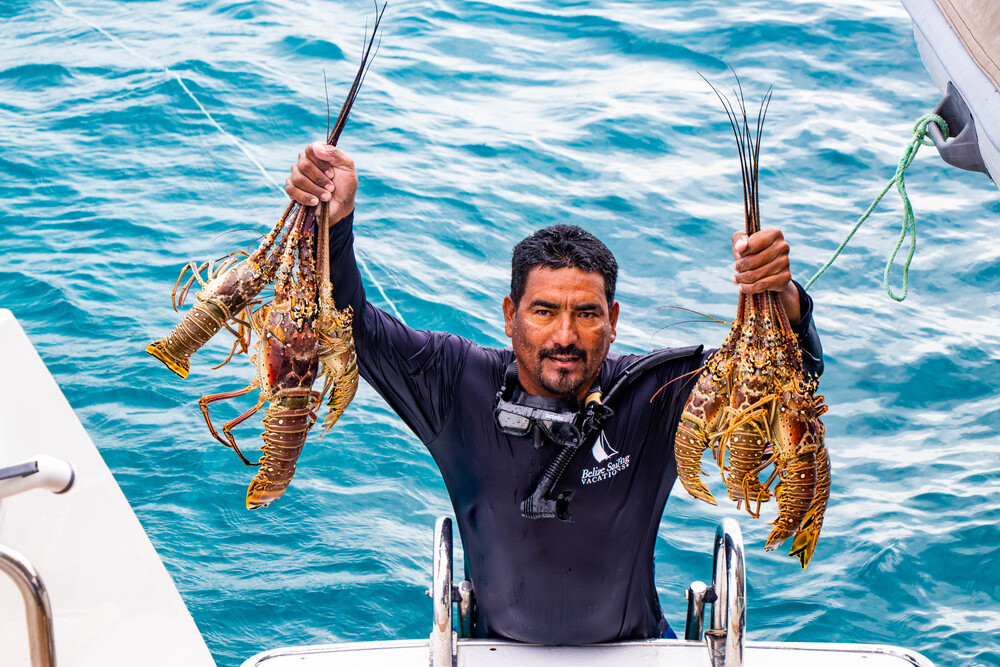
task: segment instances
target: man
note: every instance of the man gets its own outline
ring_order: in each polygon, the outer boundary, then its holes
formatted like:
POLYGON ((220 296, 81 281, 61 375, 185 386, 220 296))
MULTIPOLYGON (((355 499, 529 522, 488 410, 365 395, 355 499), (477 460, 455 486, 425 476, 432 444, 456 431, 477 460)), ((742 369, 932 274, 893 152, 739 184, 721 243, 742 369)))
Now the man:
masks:
MULTIPOLYGON (((577 226, 558 225, 535 233, 514 248, 511 294, 503 299, 504 326, 513 350, 485 348, 451 334, 412 330, 367 302, 353 253, 353 216, 357 177, 352 160, 340 150, 318 142, 305 148, 285 185, 288 195, 303 205, 330 202, 332 220, 340 220, 331 231, 331 268, 338 309, 352 306, 359 370, 428 448, 441 470, 453 504, 466 553, 466 574, 473 585, 477 602, 474 635, 548 644, 581 644, 672 635, 661 612, 654 584, 653 553, 659 520, 676 477, 673 444, 676 427, 696 371, 706 359, 700 347, 638 357, 609 354, 620 310, 614 298, 617 264, 604 244, 577 226), (606 411, 585 398, 609 391, 606 411), (629 383, 611 399, 609 387, 627 375, 629 383), (622 374, 638 360, 650 367, 641 373, 622 374), (582 410, 590 419, 563 419, 582 410)), ((778 230, 764 230, 750 237, 734 234, 735 281, 743 292, 778 291, 813 372, 821 371, 821 354, 811 315, 811 300, 791 281, 787 246, 778 230)))

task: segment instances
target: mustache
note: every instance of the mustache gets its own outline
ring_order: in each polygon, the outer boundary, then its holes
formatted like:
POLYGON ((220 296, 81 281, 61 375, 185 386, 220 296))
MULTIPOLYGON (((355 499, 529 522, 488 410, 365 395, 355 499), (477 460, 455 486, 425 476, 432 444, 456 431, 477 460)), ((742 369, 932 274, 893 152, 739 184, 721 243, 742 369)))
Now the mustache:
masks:
POLYGON ((586 363, 587 359, 587 351, 574 345, 564 346, 556 344, 552 346, 543 348, 539 351, 538 356, 540 361, 548 357, 568 357, 581 360, 586 363))

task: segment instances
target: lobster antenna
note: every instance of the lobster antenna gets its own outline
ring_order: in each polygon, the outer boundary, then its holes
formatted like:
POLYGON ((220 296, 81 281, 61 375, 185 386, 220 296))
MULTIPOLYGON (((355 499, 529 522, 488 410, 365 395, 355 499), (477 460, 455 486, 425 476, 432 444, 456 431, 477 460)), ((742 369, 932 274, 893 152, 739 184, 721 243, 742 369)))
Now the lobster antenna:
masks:
POLYGON ((758 191, 760 145, 762 136, 763 126, 773 93, 773 86, 769 88, 763 98, 759 108, 755 130, 751 131, 741 82, 734 69, 730 66, 737 84, 732 91, 736 100, 735 105, 701 74, 701 76, 716 94, 723 106, 732 127, 739 154, 742 180, 744 188, 744 203, 747 235, 754 233, 760 229, 759 189, 758 191))
POLYGON ((748 200, 746 196, 749 184, 747 181, 747 172, 745 162, 745 157, 743 137, 737 122, 736 112, 728 98, 724 95, 705 77, 699 73, 699 74, 713 90, 721 102, 730 122, 738 148, 738 153, 741 166, 741 174, 744 191, 745 219, 749 221, 750 212, 748 206, 748 200))
MULTIPOLYGON (((733 136, 736 140, 736 144, 740 158, 740 174, 743 178, 743 189, 745 194, 747 185, 746 178, 746 171, 743 167, 743 139, 736 125, 736 112, 729 100, 729 98, 724 95, 700 72, 698 74, 709 86, 722 104, 722 108, 726 110, 726 115, 729 119, 729 124, 733 129, 733 136)), ((750 213, 746 206, 746 197, 744 196, 743 201, 744 217, 748 216, 750 213)))
POLYGON ((360 65, 346 99, 328 139, 328 144, 335 146, 348 119, 350 112, 367 70, 366 65, 372 55, 372 50, 384 12, 387 6, 387 1, 380 8, 375 0, 376 16, 371 36, 367 38, 360 65))
MULTIPOLYGON (((742 148, 746 151, 746 161, 740 166, 747 171, 744 180, 749 186, 745 191, 745 208, 750 212, 747 221, 747 233, 751 234, 760 230, 760 217, 758 187, 759 148, 762 131, 763 113, 766 108, 764 101, 758 115, 756 130, 756 137, 751 133, 746 108, 745 97, 741 82, 734 68, 730 65, 731 70, 737 82, 739 103, 743 120, 743 132, 746 138, 746 142, 742 148)), ((765 101, 769 99, 771 88, 765 96, 765 101)))
MULTIPOLYGON (((733 323, 723 319, 703 313, 699 311, 679 306, 662 306, 657 310, 674 309, 696 314, 706 319, 704 320, 690 320, 686 322, 712 322, 731 325, 733 323)), ((666 326, 673 326, 672 324, 666 326)))
POLYGON ((745 102, 742 89, 740 87, 739 96, 739 104, 742 116, 743 130, 745 138, 744 149, 746 156, 744 168, 747 172, 745 179, 749 186, 745 191, 745 197, 750 215, 746 222, 748 235, 756 231, 756 222, 758 215, 755 194, 756 183, 754 179, 754 138, 750 131, 745 102))
POLYGON ((730 66, 737 83, 738 92, 734 89, 734 97, 737 95, 742 118, 742 131, 745 141, 741 148, 747 154, 741 166, 745 172, 744 179, 745 187, 744 191, 745 203, 745 208, 749 213, 746 219, 747 234, 750 235, 758 230, 759 211, 757 206, 755 168, 754 158, 755 152, 754 138, 750 131, 745 101, 745 97, 741 82, 734 68, 730 66))
POLYGON ((756 231, 760 229, 760 220, 759 197, 758 183, 759 173, 759 156, 763 125, 773 88, 772 86, 767 92, 763 98, 758 113, 752 165, 753 172, 752 175, 753 186, 752 197, 756 213, 754 221, 756 231))
POLYGON ((361 71, 364 67, 365 61, 367 57, 368 37, 367 27, 368 21, 366 17, 365 32, 365 46, 362 50, 362 58, 357 72, 343 104, 340 110, 332 132, 328 133, 328 145, 336 145, 341 131, 346 123, 347 117, 353 104, 360 86, 361 71))
POLYGON ((752 205, 746 196, 747 191, 751 186, 748 176, 748 162, 747 136, 744 130, 745 126, 745 111, 742 105, 742 92, 738 94, 734 88, 734 96, 740 104, 742 114, 738 114, 733 103, 727 98, 726 100, 729 104, 729 110, 731 113, 731 118, 730 122, 735 125, 734 132, 738 137, 737 142, 741 168, 741 175, 744 192, 745 216, 745 224, 749 225, 749 221, 753 215, 752 205), (740 123, 740 116, 743 115, 744 121, 742 125, 740 123))
POLYGON ((768 89, 761 103, 761 108, 758 115, 757 136, 754 163, 754 197, 758 211, 757 224, 758 231, 760 227, 759 204, 758 178, 759 166, 759 154, 763 127, 770 101, 773 94, 773 86, 768 89))
MULTIPOLYGON (((313 253, 313 247, 314 237, 308 233, 302 233, 299 238, 297 273, 300 283, 305 285, 308 292, 313 297, 308 300, 314 304, 316 291, 315 264, 313 253)), ((311 229, 315 221, 318 207, 310 207, 307 211, 302 224, 304 230, 311 229)))
POLYGON ((747 194, 753 190, 753 183, 750 178, 750 172, 747 167, 752 165, 753 140, 749 130, 745 104, 745 98, 741 81, 733 66, 729 65, 737 84, 737 89, 733 90, 734 96, 738 101, 742 118, 742 125, 741 132, 747 141, 741 143, 740 148, 746 155, 745 160, 741 161, 741 168, 744 172, 744 186, 745 208, 749 212, 746 221, 748 235, 752 233, 753 220, 757 218, 753 197, 747 194))
POLYGON ((691 371, 674 378, 663 385, 658 389, 650 399, 651 404, 661 392, 672 383, 685 378, 693 379, 697 379, 699 373, 706 367, 702 366, 691 371))
POLYGON ((366 78, 367 74, 371 67, 375 57, 380 49, 382 40, 380 35, 372 53, 368 61, 367 65, 359 83, 359 89, 363 84, 366 78))
POLYGON ((743 92, 740 84, 739 97, 739 103, 742 114, 743 132, 746 139, 744 146, 746 157, 743 167, 746 171, 745 180, 749 186, 744 193, 748 209, 750 213, 746 221, 748 235, 752 234, 757 231, 756 224, 758 213, 756 206, 755 191, 756 183, 754 179, 754 138, 750 131, 743 92))
POLYGON ((327 81, 327 77, 326 72, 324 67, 323 69, 324 91, 325 93, 327 109, 327 137, 330 133, 330 120, 331 116, 329 95, 327 81))

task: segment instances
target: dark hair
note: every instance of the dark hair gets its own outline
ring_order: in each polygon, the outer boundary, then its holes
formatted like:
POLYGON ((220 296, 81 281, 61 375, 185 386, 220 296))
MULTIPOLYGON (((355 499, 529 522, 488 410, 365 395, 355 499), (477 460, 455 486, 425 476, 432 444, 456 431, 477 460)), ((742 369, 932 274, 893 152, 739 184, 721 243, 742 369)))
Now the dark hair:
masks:
POLYGON ((528 275, 533 268, 544 267, 551 269, 576 268, 590 272, 598 272, 603 276, 608 308, 614 301, 618 265, 612 253, 599 239, 578 226, 557 224, 538 231, 523 240, 514 247, 512 259, 511 286, 511 297, 516 307, 524 293, 528 275))

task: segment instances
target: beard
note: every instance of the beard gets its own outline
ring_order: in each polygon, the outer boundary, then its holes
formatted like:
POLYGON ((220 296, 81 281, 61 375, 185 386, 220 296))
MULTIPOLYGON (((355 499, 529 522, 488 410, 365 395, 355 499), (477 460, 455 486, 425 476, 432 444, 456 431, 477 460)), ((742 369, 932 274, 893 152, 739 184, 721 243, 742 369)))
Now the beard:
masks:
POLYGON ((588 363, 589 356, 587 351, 574 345, 565 346, 555 345, 540 349, 537 355, 538 365, 538 382, 547 391, 558 396, 569 396, 577 394, 585 382, 589 382, 603 358, 596 363, 588 363), (582 364, 582 371, 572 372, 568 369, 558 368, 554 373, 544 374, 542 368, 544 360, 550 357, 572 358, 579 360, 582 364))
POLYGON ((611 329, 596 336, 586 336, 588 345, 580 345, 575 342, 568 345, 552 344, 535 344, 516 319, 511 334, 512 344, 518 363, 522 384, 526 382, 536 388, 531 390, 545 392, 554 397, 564 397, 576 396, 582 389, 586 390, 597 377, 609 350, 613 337, 611 329), (551 358, 578 361, 570 368, 564 368, 547 362, 551 358))

